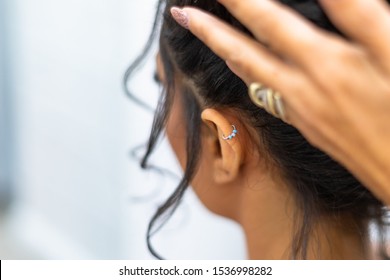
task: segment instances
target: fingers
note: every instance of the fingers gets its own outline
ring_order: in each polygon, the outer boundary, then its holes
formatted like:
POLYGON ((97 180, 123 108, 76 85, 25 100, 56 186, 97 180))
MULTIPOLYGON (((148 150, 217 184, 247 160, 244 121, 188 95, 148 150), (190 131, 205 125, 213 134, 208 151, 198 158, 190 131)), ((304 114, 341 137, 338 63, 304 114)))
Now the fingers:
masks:
MULTIPOLYGON (((232 71, 237 75, 248 85, 253 82, 259 82, 281 93, 286 105, 286 114, 290 122, 294 124, 299 116, 293 108, 298 108, 298 111, 304 111, 305 102, 296 102, 306 93, 313 92, 312 86, 307 77, 302 71, 291 64, 282 61, 279 57, 251 38, 238 31, 229 25, 210 15, 200 10, 193 8, 183 8, 184 15, 180 15, 179 19, 172 13, 176 20, 180 20, 183 27, 187 28, 196 36, 206 44, 210 49, 224 60, 232 71), (292 106, 289 105, 290 101, 292 106)), ((305 96, 302 100, 308 100, 305 96)))
POLYGON ((382 0, 326 0, 322 0, 321 3, 334 24, 347 35, 368 49, 369 52, 382 61, 387 61, 389 66, 390 54, 389 48, 390 44, 390 12, 389 5, 382 0))
POLYGON ((303 75, 299 70, 283 61, 257 42, 225 23, 206 13, 194 8, 184 8, 183 10, 189 18, 187 26, 191 32, 206 44, 210 49, 227 62, 234 72, 248 84, 255 81, 260 82, 277 90, 283 92, 292 85, 297 84, 296 80, 300 80, 303 75))
POLYGON ((275 1, 265 0, 248 0, 244 1, 240 0, 219 0, 229 11, 251 31, 258 40, 265 43, 278 53, 290 61, 309 69, 313 68, 313 61, 318 61, 318 59, 330 47, 332 42, 328 37, 335 37, 316 27, 312 24, 286 6, 275 1))

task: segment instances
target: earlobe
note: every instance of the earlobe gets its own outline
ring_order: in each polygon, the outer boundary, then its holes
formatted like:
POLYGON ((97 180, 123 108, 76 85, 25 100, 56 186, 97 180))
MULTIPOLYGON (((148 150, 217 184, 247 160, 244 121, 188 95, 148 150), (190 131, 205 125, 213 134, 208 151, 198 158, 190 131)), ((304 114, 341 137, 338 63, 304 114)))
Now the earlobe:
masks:
POLYGON ((212 162, 214 178, 216 182, 222 184, 231 182, 235 180, 239 174, 240 168, 243 161, 243 152, 242 141, 240 141, 240 130, 239 132, 240 125, 237 120, 232 116, 228 116, 215 109, 207 108, 202 113, 202 119, 209 129, 212 136, 206 143, 207 147, 203 147, 210 151, 214 151, 212 158, 213 164, 212 162))

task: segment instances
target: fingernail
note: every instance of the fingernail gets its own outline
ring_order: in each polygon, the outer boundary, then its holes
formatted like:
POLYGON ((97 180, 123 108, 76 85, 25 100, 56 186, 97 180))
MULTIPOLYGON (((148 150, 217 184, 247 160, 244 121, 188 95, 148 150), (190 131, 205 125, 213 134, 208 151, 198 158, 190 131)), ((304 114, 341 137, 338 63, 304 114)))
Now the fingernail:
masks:
POLYGON ((172 7, 170 10, 172 16, 178 24, 187 29, 189 29, 189 18, 187 13, 181 9, 177 7, 172 7))

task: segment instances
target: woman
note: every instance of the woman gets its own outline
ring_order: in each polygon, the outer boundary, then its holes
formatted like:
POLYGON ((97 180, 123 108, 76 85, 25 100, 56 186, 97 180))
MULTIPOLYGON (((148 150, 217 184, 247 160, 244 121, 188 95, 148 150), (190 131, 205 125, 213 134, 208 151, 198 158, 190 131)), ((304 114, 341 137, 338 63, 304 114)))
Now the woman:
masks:
MULTIPOLYGON (((149 246, 151 236, 155 231, 158 221, 173 213, 181 199, 186 188, 190 184, 206 207, 215 213, 233 219, 241 225, 246 235, 249 259, 364 259, 370 257, 369 223, 376 224, 380 235, 385 235, 385 225, 383 205, 358 181, 348 171, 322 152, 310 145, 296 129, 253 104, 248 95, 245 83, 232 73, 223 61, 187 30, 178 25, 170 15, 170 9, 174 6, 192 5, 208 11, 244 32, 249 33, 217 1, 203 0, 163 0, 159 2, 164 5, 164 18, 160 36, 160 49, 157 58, 157 74, 166 91, 161 97, 161 105, 157 110, 147 152, 141 166, 146 166, 147 159, 154 147, 160 132, 165 128, 169 140, 184 171, 183 178, 176 190, 164 205, 160 207, 150 223, 148 238, 149 246)), ((334 32, 338 32, 312 0, 303 5, 301 1, 290 1, 290 5, 322 27, 334 32)), ((384 255, 385 243, 381 242, 380 247, 384 255)), ((159 255, 150 247, 153 254, 159 255)))
MULTIPOLYGON (((346 40, 317 28, 293 10, 273 0, 218 0, 239 20, 256 35, 256 39, 243 39, 243 34, 215 18, 196 9, 186 8, 182 11, 176 10, 175 15, 179 15, 178 20, 206 43, 217 54, 227 61, 234 72, 249 84, 260 81, 279 92, 285 104, 285 110, 290 122, 301 131, 312 144, 322 149, 342 163, 370 189, 375 195, 389 206, 390 202, 390 152, 388 144, 390 140, 390 44, 390 12, 389 1, 377 0, 318 0, 331 20, 348 36, 346 40), (259 45, 258 41, 273 48, 276 53, 267 51, 259 45), (285 61, 280 61, 278 57, 283 57, 285 61), (275 71, 284 74, 274 75, 275 71)), ((292 3, 297 1, 282 0, 283 3, 292 3)))

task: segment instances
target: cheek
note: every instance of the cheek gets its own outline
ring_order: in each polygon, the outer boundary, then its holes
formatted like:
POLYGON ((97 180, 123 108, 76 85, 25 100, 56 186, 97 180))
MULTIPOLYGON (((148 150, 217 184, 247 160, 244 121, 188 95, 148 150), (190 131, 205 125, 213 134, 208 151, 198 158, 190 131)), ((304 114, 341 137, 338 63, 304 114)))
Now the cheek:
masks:
MULTIPOLYGON (((222 198, 230 196, 226 192, 227 188, 221 188, 221 186, 216 185, 213 179, 213 168, 212 164, 213 160, 212 153, 207 149, 208 145, 204 141, 206 140, 202 138, 202 149, 199 161, 199 167, 191 183, 191 186, 200 200, 210 211, 223 216, 229 216, 227 213, 226 204, 222 198)), ((185 169, 186 163, 186 139, 188 126, 185 121, 184 113, 179 94, 177 94, 173 103, 167 123, 166 130, 167 137, 176 156, 183 170, 185 169)))
MULTIPOLYGON (((174 152, 183 170, 184 170, 186 165, 187 159, 186 150, 187 124, 185 120, 186 119, 184 114, 182 102, 180 99, 180 94, 176 94, 170 113, 167 123, 166 127, 166 131, 167 137, 174 152)), ((202 201, 202 194, 198 191, 205 187, 210 185, 210 178, 212 178, 211 170, 209 164, 212 161, 208 159, 207 151, 205 154, 204 147, 204 143, 201 144, 203 148, 199 160, 199 167, 191 183, 191 185, 202 201)))
POLYGON ((182 108, 181 104, 181 100, 178 100, 178 94, 176 94, 170 113, 167 123, 166 129, 166 133, 171 146, 183 170, 184 170, 186 163, 186 127, 182 108))

